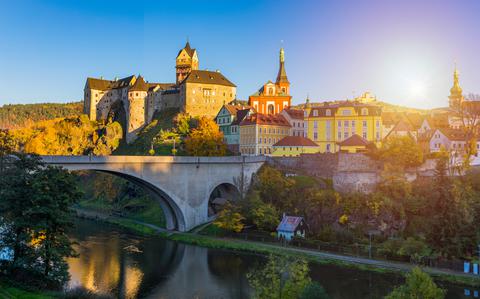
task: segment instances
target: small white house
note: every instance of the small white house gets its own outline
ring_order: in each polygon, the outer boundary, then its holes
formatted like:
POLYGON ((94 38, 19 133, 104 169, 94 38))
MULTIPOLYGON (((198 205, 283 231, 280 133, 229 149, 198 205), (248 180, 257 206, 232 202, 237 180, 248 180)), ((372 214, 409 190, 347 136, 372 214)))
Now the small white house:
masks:
POLYGON ((289 241, 294 237, 303 237, 304 239, 307 227, 303 218, 304 217, 288 216, 284 215, 282 220, 277 228, 277 238, 282 239, 289 241))

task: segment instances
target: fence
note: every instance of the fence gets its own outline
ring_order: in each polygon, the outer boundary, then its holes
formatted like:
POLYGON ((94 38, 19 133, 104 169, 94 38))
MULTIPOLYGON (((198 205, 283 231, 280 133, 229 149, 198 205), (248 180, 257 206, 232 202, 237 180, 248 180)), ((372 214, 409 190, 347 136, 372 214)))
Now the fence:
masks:
POLYGON ((360 243, 348 244, 333 243, 316 240, 302 239, 296 238, 289 242, 281 241, 278 238, 267 233, 255 232, 247 232, 237 233, 225 232, 217 237, 221 237, 260 242, 275 245, 281 245, 286 247, 290 247, 338 254, 355 257, 368 258, 387 261, 412 263, 424 266, 446 269, 454 271, 463 272, 463 261, 459 260, 444 260, 437 258, 432 258, 426 257, 419 260, 414 260, 409 257, 403 256, 394 256, 383 253, 379 247, 373 244, 372 243, 371 249, 369 244, 360 243))

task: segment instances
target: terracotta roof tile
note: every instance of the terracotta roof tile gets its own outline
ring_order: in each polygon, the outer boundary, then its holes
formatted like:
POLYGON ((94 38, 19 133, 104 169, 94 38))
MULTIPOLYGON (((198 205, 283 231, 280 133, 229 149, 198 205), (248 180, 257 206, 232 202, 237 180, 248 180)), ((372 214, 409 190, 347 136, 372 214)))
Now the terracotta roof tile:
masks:
POLYGON ((282 139, 273 145, 274 147, 277 146, 304 146, 319 147, 316 143, 309 139, 304 137, 298 136, 287 136, 282 139))
POLYGON ((353 135, 343 141, 337 143, 338 145, 343 146, 366 146, 370 144, 370 142, 360 136, 356 134, 353 134, 353 135))
POLYGON ((250 125, 254 124, 263 125, 271 125, 280 126, 291 127, 291 126, 288 122, 283 116, 279 114, 275 115, 272 115, 256 113, 246 117, 240 124, 241 125, 250 125))
POLYGON ((208 71, 204 70, 192 70, 190 73, 184 80, 181 84, 188 83, 214 84, 228 86, 236 87, 236 85, 234 84, 219 72, 208 71))

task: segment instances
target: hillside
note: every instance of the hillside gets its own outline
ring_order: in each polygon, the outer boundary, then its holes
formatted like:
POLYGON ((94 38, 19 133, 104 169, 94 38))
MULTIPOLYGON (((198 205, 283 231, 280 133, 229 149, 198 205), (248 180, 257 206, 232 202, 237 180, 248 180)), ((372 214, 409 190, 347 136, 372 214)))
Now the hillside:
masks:
MULTIPOLYGON (((152 122, 140 131, 136 140, 130 144, 128 144, 123 140, 118 148, 113 153, 113 155, 148 155, 151 148, 153 138, 163 129, 164 130, 173 128, 174 124, 174 119, 179 112, 178 109, 170 109, 155 113, 152 122)), ((168 145, 154 148, 157 155, 171 155, 172 146, 168 145)))
POLYGON ((15 129, 29 127, 38 122, 41 121, 74 116, 79 116, 83 110, 83 102, 74 102, 72 103, 50 103, 26 104, 4 105, 0 107, 0 129, 15 129))

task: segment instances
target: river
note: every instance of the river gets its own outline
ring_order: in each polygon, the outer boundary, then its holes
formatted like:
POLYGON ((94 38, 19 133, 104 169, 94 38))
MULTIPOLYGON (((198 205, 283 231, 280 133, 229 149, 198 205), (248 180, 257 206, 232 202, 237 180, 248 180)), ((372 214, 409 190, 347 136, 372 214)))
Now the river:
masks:
MULTIPOLYGON (((68 259, 71 277, 68 288, 81 286, 99 294, 109 295, 115 298, 171 298, 175 299, 200 298, 251 298, 252 291, 246 278, 246 273, 255 265, 265 262, 264 256, 227 250, 205 248, 173 242, 165 239, 132 235, 115 226, 86 220, 78 220, 75 227, 70 234, 71 239, 79 244, 75 246, 80 257, 68 259)), ((335 266, 312 263, 310 267, 310 277, 324 287, 332 299, 346 299, 381 298, 390 292, 395 285, 399 284, 404 280, 398 275, 376 273, 335 266)), ((464 287, 448 284, 442 284, 448 291, 447 298, 464 298, 464 287)))

